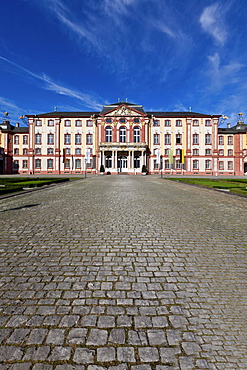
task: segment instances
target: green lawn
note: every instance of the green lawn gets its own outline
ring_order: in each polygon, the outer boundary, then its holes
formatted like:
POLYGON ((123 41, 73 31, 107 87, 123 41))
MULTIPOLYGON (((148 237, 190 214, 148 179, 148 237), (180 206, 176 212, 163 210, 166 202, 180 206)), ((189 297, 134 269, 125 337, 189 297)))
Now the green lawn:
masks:
POLYGON ((208 188, 219 189, 224 189, 229 190, 230 193, 233 193, 247 196, 247 179, 215 179, 193 178, 170 178, 170 177, 166 179, 168 179, 174 181, 181 182, 194 185, 198 185, 203 186, 208 188))
POLYGON ((23 188, 30 188, 41 187, 47 185, 68 181, 71 179, 67 178, 19 178, 21 177, 12 178, 0 177, 0 196, 3 195, 19 192, 23 191, 23 188))

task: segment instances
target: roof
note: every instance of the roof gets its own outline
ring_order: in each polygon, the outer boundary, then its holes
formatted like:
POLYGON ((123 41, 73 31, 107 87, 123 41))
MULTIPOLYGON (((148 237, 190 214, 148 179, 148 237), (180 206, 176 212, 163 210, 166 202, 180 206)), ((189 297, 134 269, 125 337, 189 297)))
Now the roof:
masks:
POLYGON ((152 115, 155 117, 169 117, 174 118, 179 117, 183 117, 202 118, 208 118, 215 117, 219 117, 222 115, 211 115, 199 113, 193 112, 184 112, 186 111, 178 112, 179 111, 167 112, 166 111, 160 112, 151 111, 147 112, 148 115, 152 115))
POLYGON ((10 132, 14 134, 15 133, 28 133, 29 131, 29 127, 17 127, 13 125, 11 125, 9 121, 5 121, 2 123, 0 123, 0 126, 1 132, 6 133, 10 133, 10 132))
POLYGON ((242 123, 236 123, 238 124, 232 127, 222 128, 218 128, 218 133, 221 134, 232 134, 243 133, 247 133, 247 124, 245 124, 241 122, 242 123))
POLYGON ((37 114, 33 115, 26 115, 26 117, 45 118, 57 118, 55 117, 64 118, 68 118, 79 117, 77 118, 84 117, 90 117, 93 115, 99 115, 100 112, 65 112, 53 111, 53 112, 37 114))
POLYGON ((127 106, 125 107, 131 108, 139 113, 143 114, 147 114, 146 113, 144 110, 142 105, 139 105, 126 102, 119 102, 117 103, 116 103, 108 105, 104 105, 102 111, 101 110, 100 114, 104 114, 112 111, 122 106, 127 106))
POLYGON ((143 115, 158 117, 169 117, 174 118, 178 117, 205 118, 219 117, 222 115, 213 115, 205 114, 194 112, 187 112, 181 111, 183 112, 174 111, 170 112, 162 111, 150 111, 146 112, 142 105, 122 101, 122 102, 113 103, 113 104, 104 105, 101 112, 97 111, 87 112, 66 112, 62 111, 62 112, 55 111, 47 113, 43 113, 34 115, 26 115, 27 117, 44 118, 76 118, 90 117, 93 115, 98 116, 103 115, 121 107, 124 106, 133 110, 143 115))

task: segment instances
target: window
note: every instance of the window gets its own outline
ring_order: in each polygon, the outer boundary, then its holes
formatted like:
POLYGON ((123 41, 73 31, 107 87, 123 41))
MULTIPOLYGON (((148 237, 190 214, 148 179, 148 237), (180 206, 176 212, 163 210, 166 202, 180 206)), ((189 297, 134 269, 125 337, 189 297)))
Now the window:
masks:
POLYGON ((205 137, 205 144, 211 144, 211 134, 206 134, 205 137))
POLYGON ((41 159, 36 159, 35 162, 35 168, 40 169, 41 167, 41 159))
POLYGON ((54 135, 52 134, 48 134, 47 137, 47 144, 51 144, 50 145, 54 144, 54 135))
POLYGON ((47 151, 48 156, 49 155, 53 155, 54 153, 54 152, 53 148, 48 148, 47 151))
POLYGON ((211 126, 211 120, 205 120, 205 126, 211 126))
POLYGON ((19 142, 19 135, 15 135, 14 138, 14 144, 17 144, 18 146, 19 142))
POLYGON ((197 149, 193 149, 193 155, 199 155, 199 150, 197 149))
POLYGON ((48 120, 48 121, 47 125, 50 126, 54 126, 54 121, 52 120, 48 120))
POLYGON ((106 142, 112 142, 112 128, 111 126, 107 126, 105 130, 105 134, 106 136, 105 138, 106 142))
POLYGON ((211 149, 206 149, 205 151, 205 155, 211 155, 211 149))
POLYGON ((170 167, 169 160, 165 160, 165 169, 170 169, 170 167))
POLYGON ((211 161, 210 160, 206 160, 205 163, 205 169, 207 170, 211 169, 211 161))
POLYGON ((92 163, 93 165, 92 160, 91 158, 89 164, 87 161, 86 166, 88 168, 92 168, 92 163))
POLYGON ((140 168, 140 157, 139 156, 135 156, 134 159, 134 168, 140 168))
POLYGON ((155 161, 154 159, 154 171, 155 169, 158 170, 159 168, 159 164, 156 159, 155 161))
POLYGON ((28 144, 28 135, 24 135, 23 138, 23 142, 24 146, 26 144, 28 144))
POLYGON ((159 134, 154 134, 153 137, 153 144, 159 144, 159 134))
POLYGON ((71 135, 69 134, 65 134, 64 137, 64 144, 66 145, 70 145, 71 143, 71 135))
POLYGON ((48 169, 52 169, 53 167, 53 159, 48 159, 47 162, 47 167, 48 169))
POLYGON ((42 122, 41 124, 41 120, 37 119, 36 122, 36 126, 41 126, 42 122))
POLYGON ((75 167, 76 169, 81 168, 81 160, 80 159, 76 159, 75 162, 75 167))
POLYGON ((81 148, 76 148, 75 151, 76 156, 77 155, 81 155, 81 148))
POLYGON ((165 144, 167 145, 171 144, 171 135, 169 134, 165 134, 165 144))
POLYGON ((41 148, 36 148, 35 151, 36 156, 37 155, 41 154, 41 148))
POLYGON ((182 144, 182 135, 180 134, 176 134, 176 144, 182 144))
POLYGON ((64 122, 64 126, 68 127, 71 126, 71 121, 69 120, 65 120, 64 122))
POLYGON ((199 126, 199 120, 193 120, 193 126, 199 126))
POLYGON ((112 123, 112 119, 111 118, 107 118, 106 121, 106 123, 112 123))
POLYGON ((125 123, 126 121, 126 119, 125 118, 121 118, 119 121, 121 122, 119 123, 125 123))
POLYGON ((175 161, 177 162, 175 163, 176 169, 180 169, 181 167, 180 159, 175 161))
POLYGON ((86 126, 91 127, 93 126, 93 121, 91 120, 87 120, 86 122, 86 126))
POLYGON ((224 154, 224 150, 222 149, 219 150, 219 155, 223 156, 224 154))
POLYGON ((134 126, 134 143, 139 143, 140 141, 140 129, 137 125, 135 128, 134 126))
POLYGON ((169 149, 165 149, 165 155, 168 156, 169 154, 169 149))
POLYGON ((228 170, 232 170, 233 168, 233 162, 232 161, 228 161, 228 170))
POLYGON ((106 155, 105 164, 106 168, 111 168, 112 166, 112 156, 108 155, 107 157, 106 155))
POLYGON ((82 124, 81 120, 76 120, 75 122, 75 126, 80 127, 78 126, 82 126, 82 124))
POLYGON ((180 157, 180 149, 176 149, 176 155, 179 155, 180 157))
POLYGON ((19 155, 19 150, 20 149, 16 148, 14 150, 14 155, 19 155))
POLYGON ((41 134, 36 134, 35 137, 35 144, 41 144, 41 134))
POLYGON ((223 136, 219 136, 219 145, 224 145, 224 137, 223 136))
POLYGON ((139 118, 135 118, 134 121, 134 123, 139 123, 140 122, 139 118))
POLYGON ((29 149, 25 148, 23 150, 23 155, 27 155, 28 154, 28 150, 29 149))
POLYGON ((159 120, 154 120, 153 122, 153 126, 160 126, 160 124, 159 120))
POLYGON ((223 161, 219 161, 219 170, 224 170, 224 162, 223 161))
POLYGON ((231 149, 229 150, 228 151, 228 156, 232 156, 233 154, 233 150, 231 149))
POLYGON ((193 144, 199 144, 199 135, 197 134, 193 134, 193 144))
POLYGON ((193 160, 193 170, 198 170, 199 168, 199 161, 197 160, 193 160))
POLYGON ((182 126, 182 121, 180 120, 176 120, 176 126, 182 126))
POLYGON ((28 164, 27 160, 23 160, 22 165, 23 168, 27 168, 27 164, 28 164))
POLYGON ((13 167, 16 171, 19 167, 19 161, 18 160, 14 160, 13 165, 13 167))
POLYGON ((123 126, 121 126, 119 130, 119 136, 120 134, 119 138, 120 140, 118 141, 122 142, 126 142, 126 128, 123 126))
POLYGON ((171 121, 169 120, 165 120, 165 126, 167 127, 171 126, 171 121))
POLYGON ((228 145, 232 145, 233 143, 233 136, 228 136, 228 145))
POLYGON ((65 151, 66 155, 70 155, 71 153, 71 152, 70 148, 66 148, 65 151))
POLYGON ((93 144, 93 135, 91 134, 87 134, 86 137, 86 144, 93 144))
POLYGON ((75 134, 75 143, 76 145, 80 145, 81 143, 81 134, 75 134))

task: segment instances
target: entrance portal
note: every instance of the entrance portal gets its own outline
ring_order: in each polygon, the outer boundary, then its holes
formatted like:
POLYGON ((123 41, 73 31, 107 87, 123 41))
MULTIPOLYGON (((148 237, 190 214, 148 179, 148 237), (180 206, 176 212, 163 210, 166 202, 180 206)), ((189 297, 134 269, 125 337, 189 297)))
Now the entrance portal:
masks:
POLYGON ((122 155, 118 157, 118 166, 119 172, 128 172, 128 160, 127 156, 124 156, 122 155))

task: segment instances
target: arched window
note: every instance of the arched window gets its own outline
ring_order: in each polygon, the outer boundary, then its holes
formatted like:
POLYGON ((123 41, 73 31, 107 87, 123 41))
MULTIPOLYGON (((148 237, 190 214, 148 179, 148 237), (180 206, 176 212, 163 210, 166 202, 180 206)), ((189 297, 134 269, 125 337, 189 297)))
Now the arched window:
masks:
POLYGON ((112 128, 111 126, 107 126, 105 130, 105 134, 106 136, 105 138, 106 142, 112 142, 112 128))
POLYGON ((140 128, 137 126, 135 126, 134 129, 134 141, 135 143, 139 143, 140 141, 140 128))
POLYGON ((119 132, 119 141, 122 142, 126 142, 126 128, 125 126, 121 126, 119 132))

